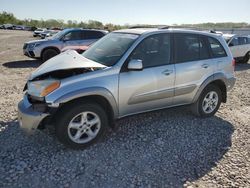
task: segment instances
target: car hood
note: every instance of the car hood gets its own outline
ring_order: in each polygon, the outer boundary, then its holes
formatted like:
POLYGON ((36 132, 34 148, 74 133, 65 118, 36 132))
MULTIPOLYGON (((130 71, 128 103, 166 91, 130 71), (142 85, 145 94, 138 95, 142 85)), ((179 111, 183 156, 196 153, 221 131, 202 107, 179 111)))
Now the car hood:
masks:
POLYGON ((30 80, 36 79, 35 78, 47 73, 61 70, 65 70, 81 68, 105 68, 106 66, 96 62, 88 59, 77 53, 77 52, 73 50, 69 50, 56 56, 50 59, 36 69, 31 75, 29 79, 30 80))
POLYGON ((37 40, 33 40, 25 43, 28 43, 26 44, 37 43, 44 43, 53 39, 49 38, 45 38, 47 39, 37 40))

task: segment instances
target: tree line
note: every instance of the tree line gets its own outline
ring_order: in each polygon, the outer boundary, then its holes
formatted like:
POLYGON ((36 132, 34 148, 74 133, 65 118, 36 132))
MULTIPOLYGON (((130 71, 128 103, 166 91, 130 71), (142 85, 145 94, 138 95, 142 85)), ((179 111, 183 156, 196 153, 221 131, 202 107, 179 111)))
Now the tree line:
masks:
MULTIPOLYGON (((129 26, 131 25, 119 25, 110 23, 106 24, 103 24, 102 22, 94 20, 90 20, 86 22, 81 21, 79 22, 75 20, 69 20, 65 22, 64 20, 60 19, 50 19, 46 20, 40 19, 41 20, 31 19, 24 19, 22 20, 15 17, 13 13, 9 13, 4 11, 0 13, 0 24, 9 24, 22 25, 34 27, 47 28, 55 27, 60 28, 85 28, 100 29, 104 29, 112 31, 114 30, 131 27, 129 26)), ((177 27, 188 27, 205 28, 209 29, 224 28, 250 28, 250 24, 248 23, 243 22, 237 23, 232 22, 218 23, 212 23, 208 22, 210 23, 192 24, 187 24, 177 25, 175 24, 172 26, 177 27)))

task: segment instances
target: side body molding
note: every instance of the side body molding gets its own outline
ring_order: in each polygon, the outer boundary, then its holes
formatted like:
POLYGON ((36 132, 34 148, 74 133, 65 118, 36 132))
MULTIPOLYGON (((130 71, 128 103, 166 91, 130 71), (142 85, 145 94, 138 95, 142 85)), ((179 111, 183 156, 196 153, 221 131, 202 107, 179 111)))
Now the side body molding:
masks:
POLYGON ((118 106, 116 101, 114 97, 111 93, 111 92, 106 89, 102 87, 90 87, 92 88, 87 88, 74 91, 68 93, 60 97, 52 103, 55 104, 65 103, 71 101, 71 100, 83 97, 96 95, 99 96, 103 97, 108 101, 112 108, 114 113, 114 118, 117 118, 119 115, 118 106))
POLYGON ((192 103, 193 101, 193 103, 197 101, 201 93, 206 86, 212 82, 216 80, 220 80, 224 82, 227 88, 227 79, 223 73, 214 73, 216 74, 212 75, 205 80, 200 86, 197 92, 194 97, 192 103))

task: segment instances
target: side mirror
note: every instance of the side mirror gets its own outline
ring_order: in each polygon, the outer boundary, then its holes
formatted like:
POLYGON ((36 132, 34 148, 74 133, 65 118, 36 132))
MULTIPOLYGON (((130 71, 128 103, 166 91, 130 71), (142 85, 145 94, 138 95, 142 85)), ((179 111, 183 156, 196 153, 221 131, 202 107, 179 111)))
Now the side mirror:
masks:
POLYGON ((133 59, 129 61, 128 66, 128 70, 140 71, 144 69, 143 68, 142 60, 138 59, 133 59))
POLYGON ((230 47, 234 46, 233 43, 230 43, 229 46, 230 47))

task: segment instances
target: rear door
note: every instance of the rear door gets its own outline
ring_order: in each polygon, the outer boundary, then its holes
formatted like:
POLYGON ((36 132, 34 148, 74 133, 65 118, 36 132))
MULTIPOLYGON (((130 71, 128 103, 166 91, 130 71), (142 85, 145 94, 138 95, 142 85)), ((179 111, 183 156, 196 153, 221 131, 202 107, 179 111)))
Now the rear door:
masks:
POLYGON ((239 41, 241 48, 241 57, 244 57, 247 53, 248 52, 250 51, 250 44, 248 42, 249 38, 248 40, 248 37, 239 37, 239 41))
POLYGON ((145 111, 150 111, 159 108, 163 108, 172 105, 173 101, 174 91, 174 85, 175 73, 174 64, 172 64, 171 45, 172 47, 172 38, 170 34, 157 34, 148 37, 141 42, 135 49, 131 54, 125 63, 121 71, 119 78, 119 112, 121 116, 137 113, 145 111), (142 60, 143 66, 143 70, 137 71, 127 70, 127 66, 128 62, 133 59, 138 59, 142 60))
POLYGON ((230 49, 233 56, 235 58, 244 56, 243 53, 242 49, 242 45, 240 45, 240 42, 239 37, 234 37, 229 44, 230 49))
POLYGON ((207 77, 212 76, 216 68, 216 61, 211 60, 211 56, 207 40, 205 36, 196 34, 184 33, 176 33, 174 37, 175 55, 175 67, 176 71, 175 90, 174 104, 177 105, 182 104, 186 104, 191 103, 196 92, 198 88, 207 77))

